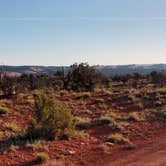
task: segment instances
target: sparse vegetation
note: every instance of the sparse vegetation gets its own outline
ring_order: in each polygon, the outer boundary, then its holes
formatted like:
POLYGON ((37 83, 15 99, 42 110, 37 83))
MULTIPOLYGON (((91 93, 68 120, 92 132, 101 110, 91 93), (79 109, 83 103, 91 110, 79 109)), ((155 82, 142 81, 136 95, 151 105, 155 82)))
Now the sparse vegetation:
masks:
POLYGON ((114 122, 114 119, 110 118, 112 117, 107 116, 103 117, 105 116, 101 117, 98 121, 98 124, 102 125, 106 125, 114 122))
POLYGON ((122 134, 113 134, 109 135, 106 139, 107 142, 115 143, 122 144, 120 143, 124 144, 129 143, 129 140, 121 135, 122 134))
POLYGON ((4 136, 4 132, 0 131, 0 138, 4 136))
POLYGON ((111 118, 116 119, 120 119, 121 117, 118 113, 111 111, 110 110, 108 116, 111 118))
POLYGON ((48 154, 47 154, 43 152, 41 153, 37 153, 35 157, 35 161, 39 163, 43 163, 47 162, 50 158, 49 158, 48 154))
POLYGON ((6 129, 13 132, 16 132, 17 130, 18 129, 16 124, 14 123, 7 123, 6 125, 6 129))
POLYGON ((156 114, 157 115, 159 119, 164 120, 166 120, 166 112, 165 111, 161 111, 156 114))
POLYGON ((1 106, 0 104, 0 115, 9 113, 10 111, 10 109, 5 106, 1 106))
POLYGON ((89 99, 91 97, 91 93, 87 92, 83 92, 77 96, 76 95, 76 99, 89 99))
POLYGON ((47 151, 48 149, 48 148, 45 144, 44 146, 44 141, 36 140, 38 141, 36 141, 32 143, 28 143, 27 142, 26 147, 31 148, 34 150, 43 150, 47 151))
MULTIPOLYGON (((0 81, 0 141, 0 156, 5 159, 9 156, 12 157, 8 159, 10 163, 15 164, 12 160, 19 154, 24 163, 28 153, 28 158, 30 163, 25 163, 30 165, 33 160, 41 163, 49 159, 48 154, 50 154, 50 157, 58 159, 58 156, 62 156, 66 155, 65 160, 69 162, 71 154, 74 162, 84 165, 88 165, 89 160, 88 155, 95 154, 90 152, 93 149, 97 157, 103 157, 103 155, 112 154, 112 149, 119 150, 134 150, 137 146, 137 140, 140 140, 143 145, 146 139, 145 132, 148 138, 158 137, 156 133, 160 132, 160 125, 163 132, 166 119, 165 105, 166 107, 166 83, 156 80, 154 76, 157 74, 143 76, 138 74, 108 77, 102 76, 87 64, 75 64, 70 68, 70 72, 59 71, 53 75, 24 75, 6 80, 0 81), (5 92, 1 88, 7 86, 5 92), (79 160, 78 154, 83 154, 79 160), (6 81, 11 84, 5 85, 6 81)), ((162 75, 157 75, 158 79, 162 75)), ((7 160, 4 161, 6 165, 7 160)))
POLYGON ((132 150, 136 149, 136 146, 132 143, 129 142, 123 149, 126 150, 132 150))
POLYGON ((141 119, 140 114, 137 112, 133 112, 129 114, 128 119, 128 120, 135 121, 140 121, 141 119))
POLYGON ((92 125, 92 123, 90 119, 88 118, 77 118, 76 124, 76 128, 81 129, 79 130, 90 128, 92 125))
POLYGON ((83 63, 77 64, 76 63, 72 65, 70 70, 68 74, 67 75, 66 79, 65 84, 64 83, 66 89, 71 90, 71 89, 77 91, 90 91, 94 90, 95 86, 101 84, 102 80, 103 81, 107 79, 99 73, 92 67, 90 67, 87 63, 83 63))
POLYGON ((50 140, 52 140, 56 138, 65 139, 67 139, 73 135, 75 131, 75 121, 73 117, 70 112, 65 109, 64 106, 60 105, 59 103, 55 103, 53 99, 49 98, 42 94, 40 95, 39 95, 37 100, 35 104, 35 116, 32 120, 30 126, 27 130, 27 134, 26 134, 28 139, 35 139, 42 138, 50 140))
POLYGON ((104 104, 105 102, 105 100, 101 98, 97 98, 99 99, 95 99, 95 104, 104 104))
POLYGON ((12 145, 6 150, 9 152, 16 152, 19 147, 14 145, 12 145))
POLYGON ((90 110, 86 109, 82 111, 83 113, 88 114, 92 114, 92 112, 90 110))

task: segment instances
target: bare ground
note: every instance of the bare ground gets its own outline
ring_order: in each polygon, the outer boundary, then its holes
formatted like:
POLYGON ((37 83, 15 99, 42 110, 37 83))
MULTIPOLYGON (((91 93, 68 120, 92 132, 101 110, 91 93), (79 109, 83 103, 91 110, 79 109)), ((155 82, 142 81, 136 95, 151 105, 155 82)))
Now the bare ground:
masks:
POLYGON ((166 164, 166 134, 165 132, 163 133, 159 133, 162 134, 158 136, 152 141, 151 141, 147 144, 142 145, 137 149, 133 151, 125 152, 127 151, 118 152, 111 157, 111 156, 106 158, 104 164, 106 166, 165 166, 166 164))

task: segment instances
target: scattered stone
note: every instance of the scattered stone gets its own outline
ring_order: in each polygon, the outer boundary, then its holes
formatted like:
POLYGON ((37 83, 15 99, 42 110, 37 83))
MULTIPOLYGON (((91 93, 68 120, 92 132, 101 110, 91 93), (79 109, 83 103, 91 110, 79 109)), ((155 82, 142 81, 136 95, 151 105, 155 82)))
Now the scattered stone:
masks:
POLYGON ((113 146, 114 144, 110 142, 106 142, 105 144, 109 146, 113 146))
POLYGON ((66 150, 66 152, 65 150, 63 154, 66 155, 72 155, 76 153, 75 151, 71 150, 66 150))
POLYGON ((83 142, 79 143, 82 145, 85 145, 85 143, 83 142))

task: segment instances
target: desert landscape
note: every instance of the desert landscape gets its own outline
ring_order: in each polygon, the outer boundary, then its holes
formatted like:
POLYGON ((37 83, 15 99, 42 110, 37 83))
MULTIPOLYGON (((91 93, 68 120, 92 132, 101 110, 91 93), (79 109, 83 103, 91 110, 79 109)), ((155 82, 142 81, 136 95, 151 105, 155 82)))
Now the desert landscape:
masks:
POLYGON ((0 166, 166 166, 166 45, 166 0, 0 0, 0 166))
POLYGON ((58 71, 53 75, 28 75, 24 74, 19 77, 8 77, 3 75, 1 81, 0 120, 0 165, 7 166, 52 165, 69 165, 77 166, 81 165, 92 166, 113 165, 117 166, 124 165, 165 165, 166 145, 166 127, 166 78, 164 74, 156 72, 155 71, 147 75, 142 75, 137 73, 130 75, 116 75, 112 77, 105 77, 87 64, 83 63, 71 65, 69 74, 64 75, 64 71, 58 71))

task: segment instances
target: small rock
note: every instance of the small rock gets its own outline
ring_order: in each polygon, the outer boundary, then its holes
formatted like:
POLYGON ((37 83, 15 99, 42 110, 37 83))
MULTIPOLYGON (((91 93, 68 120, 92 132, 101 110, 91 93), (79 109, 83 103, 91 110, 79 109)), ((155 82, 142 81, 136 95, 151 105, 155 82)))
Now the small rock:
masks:
POLYGON ((72 155, 76 153, 75 151, 70 150, 66 150, 64 153, 64 155, 72 155))
POLYGON ((113 146, 114 144, 110 142, 106 142, 105 144, 109 146, 113 146))

